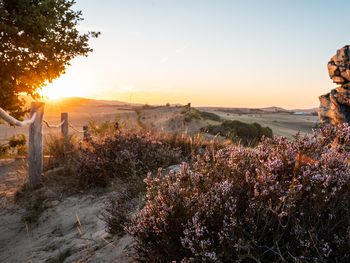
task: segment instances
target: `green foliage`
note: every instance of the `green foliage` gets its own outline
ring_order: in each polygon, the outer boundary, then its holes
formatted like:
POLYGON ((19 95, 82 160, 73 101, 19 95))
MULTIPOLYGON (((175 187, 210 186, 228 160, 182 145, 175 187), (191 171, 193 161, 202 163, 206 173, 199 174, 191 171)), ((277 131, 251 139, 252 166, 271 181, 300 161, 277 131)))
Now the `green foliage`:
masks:
POLYGON ((98 122, 95 120, 90 120, 88 124, 88 129, 91 134, 102 138, 109 135, 112 135, 121 128, 120 125, 119 119, 117 116, 114 121, 108 121, 98 122))
POLYGON ((20 135, 15 135, 11 136, 5 144, 1 145, 0 146, 0 156, 3 155, 24 155, 27 153, 27 149, 26 142, 27 142, 26 137, 24 134, 18 134, 20 135))
POLYGON ((220 116, 214 113, 202 111, 203 112, 200 112, 201 117, 204 119, 220 122, 222 120, 220 116))
POLYGON ((80 21, 83 20, 81 11, 74 11, 71 7, 75 4, 75 0, 0 0, 0 103, 0 107, 8 111, 15 117, 20 118, 25 112, 25 101, 18 96, 22 93, 24 93, 38 98, 37 90, 58 77, 64 72, 71 60, 77 56, 85 56, 92 51, 88 44, 88 40, 92 37, 97 37, 99 33, 91 32, 84 34, 79 34, 77 27, 80 21))
POLYGON ((184 120, 186 122, 190 122, 190 121, 195 119, 196 120, 200 120, 201 118, 201 112, 198 110, 194 108, 191 108, 185 107, 182 113, 185 115, 184 120))
POLYGON ((185 122, 189 122, 192 120, 199 120, 201 119, 206 120, 210 120, 219 122, 222 121, 221 117, 216 114, 209 112, 201 111, 195 108, 193 108, 185 107, 182 112, 185 116, 185 122))
POLYGON ((231 140, 242 143, 244 145, 255 146, 260 140, 264 136, 269 138, 273 138, 273 131, 268 127, 263 127, 257 123, 249 124, 235 120, 231 121, 232 120, 225 120, 222 124, 218 125, 211 125, 202 129, 202 130, 211 134, 223 136, 231 140))

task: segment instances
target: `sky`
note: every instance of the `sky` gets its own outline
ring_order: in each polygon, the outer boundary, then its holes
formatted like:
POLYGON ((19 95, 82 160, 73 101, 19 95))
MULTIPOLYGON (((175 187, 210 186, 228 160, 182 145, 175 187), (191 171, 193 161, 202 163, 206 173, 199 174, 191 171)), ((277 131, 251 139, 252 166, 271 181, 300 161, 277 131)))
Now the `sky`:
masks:
POLYGON ((76 0, 75 9, 82 10, 84 19, 79 26, 81 31, 93 30, 102 32, 100 37, 91 41, 91 46, 94 50, 89 56, 74 59, 64 75, 44 89, 50 97, 75 96, 99 99, 118 100, 136 103, 160 104, 171 103, 191 103, 195 106, 252 107, 278 106, 291 109, 315 107, 319 105, 318 96, 328 92, 336 86, 329 79, 326 64, 338 49, 349 43, 348 22, 350 7, 350 1, 304 0, 241 0, 95 0, 76 0))

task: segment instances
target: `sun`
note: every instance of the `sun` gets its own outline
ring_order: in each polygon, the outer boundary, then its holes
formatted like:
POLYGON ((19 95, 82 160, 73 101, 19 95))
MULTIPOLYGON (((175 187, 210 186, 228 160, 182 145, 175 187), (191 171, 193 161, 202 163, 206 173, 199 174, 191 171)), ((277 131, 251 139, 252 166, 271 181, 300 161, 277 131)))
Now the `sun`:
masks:
POLYGON ((58 100, 67 97, 84 97, 86 92, 83 88, 84 86, 80 83, 71 79, 70 79, 61 78, 51 83, 50 83, 41 89, 39 90, 39 94, 44 98, 42 99, 51 100, 58 100))
POLYGON ((48 85, 38 91, 39 95, 40 94, 44 100, 58 100, 62 98, 66 97, 66 96, 62 90, 62 89, 55 87, 50 86, 52 85, 48 85))
POLYGON ((39 91, 39 94, 44 98, 42 99, 51 100, 57 100, 61 98, 62 98, 62 94, 59 93, 57 89, 53 89, 49 87, 45 86, 47 87, 45 87, 39 91))

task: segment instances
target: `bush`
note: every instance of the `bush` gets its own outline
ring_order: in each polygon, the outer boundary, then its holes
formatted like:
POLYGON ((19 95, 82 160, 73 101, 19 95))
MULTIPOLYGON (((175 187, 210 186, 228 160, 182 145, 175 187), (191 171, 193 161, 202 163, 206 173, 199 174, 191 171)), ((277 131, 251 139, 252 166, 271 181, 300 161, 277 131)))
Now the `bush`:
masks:
POLYGON ((107 137, 99 141, 91 141, 89 144, 81 146, 79 156, 76 161, 76 169, 75 173, 79 179, 80 185, 88 188, 94 186, 107 186, 111 178, 116 178, 139 181, 150 171, 155 171, 160 167, 166 167, 180 162, 182 157, 180 148, 172 148, 169 142, 158 140, 149 133, 145 132, 134 133, 132 132, 122 132, 110 137, 107 137))
POLYGON ((219 125, 211 125, 203 128, 200 130, 207 132, 211 134, 223 136, 233 141, 239 142, 245 146, 256 146, 262 137, 272 138, 273 134, 272 130, 268 127, 263 127, 257 123, 250 124, 242 122, 236 120, 230 121, 232 120, 228 120, 219 125))
POLYGON ((132 213, 135 209, 137 207, 137 203, 138 199, 136 199, 124 192, 115 194, 109 198, 105 209, 103 213, 103 219, 106 223, 106 231, 112 234, 117 235, 121 235, 125 233, 125 225, 130 223, 132 217, 132 213))
POLYGON ((185 122, 189 122, 193 120, 200 120, 201 118, 201 112, 198 110, 194 108, 190 108, 186 107, 182 110, 182 112, 184 115, 184 120, 185 122))
POLYGON ((20 135, 15 135, 11 136, 5 144, 1 145, 0 146, 0 156, 15 155, 26 155, 27 153, 27 140, 25 135, 23 134, 18 134, 20 135))
MULTIPOLYGON (((100 182, 100 176, 103 179, 102 186, 107 185, 111 178, 115 177, 122 178, 124 181, 122 186, 118 193, 109 198, 104 214, 103 218, 106 223, 106 228, 109 233, 120 235, 124 233, 124 226, 130 222, 131 214, 140 203, 135 201, 140 193, 144 193, 145 187, 143 181, 148 171, 156 171, 159 166, 167 167, 171 164, 180 164, 182 159, 191 162, 193 157, 204 152, 206 149, 212 151, 224 147, 224 144, 206 141, 199 134, 193 137, 183 134, 153 133, 132 133, 123 131, 117 138, 112 139, 113 141, 118 140, 117 147, 112 143, 104 144, 97 147, 104 149, 105 153, 110 153, 101 155, 99 152, 95 157, 96 152, 89 153, 89 162, 84 158, 79 161, 80 165, 84 167, 84 171, 89 170, 91 173, 88 181, 84 181, 80 184, 84 186, 88 183, 89 187, 96 184, 93 182, 100 182), (100 158, 99 171, 92 167, 97 162, 90 163, 92 158, 100 158), (113 161, 114 151, 120 159, 116 165, 113 161), (130 151, 139 152, 141 156, 130 153, 130 151), (102 168, 108 171, 106 174, 102 168), (135 156, 130 159, 130 155, 135 156), (121 155, 119 151, 123 152, 121 155)), ((78 175, 82 176, 83 170, 79 170, 78 175)))
POLYGON ((88 124, 88 129, 91 134, 92 135, 101 138, 111 135, 115 133, 121 128, 120 121, 119 117, 116 117, 114 121, 109 120, 107 121, 99 122, 95 121, 97 120, 91 119, 88 124))
POLYGON ((68 166, 73 165, 73 159, 77 156, 78 152, 79 144, 77 138, 73 135, 69 135, 66 140, 61 134, 50 134, 45 138, 44 149, 44 154, 49 156, 49 158, 45 164, 45 170, 48 170, 59 167, 72 168, 68 166))
POLYGON ((209 112, 202 111, 204 112, 200 112, 201 117, 204 119, 206 119, 219 122, 222 120, 220 116, 216 114, 209 112))
POLYGON ((283 137, 263 140, 256 149, 237 147, 223 148, 215 153, 209 151, 203 156, 199 156, 194 164, 190 166, 183 164, 181 171, 177 173, 171 172, 164 176, 160 171, 156 177, 149 174, 146 180, 147 188, 146 204, 128 228, 128 232, 135 237, 137 243, 136 247, 141 259, 147 262, 224 262, 349 262, 350 258, 349 244, 350 240, 350 127, 346 124, 336 127, 325 127, 309 137, 298 136, 292 142, 283 137))

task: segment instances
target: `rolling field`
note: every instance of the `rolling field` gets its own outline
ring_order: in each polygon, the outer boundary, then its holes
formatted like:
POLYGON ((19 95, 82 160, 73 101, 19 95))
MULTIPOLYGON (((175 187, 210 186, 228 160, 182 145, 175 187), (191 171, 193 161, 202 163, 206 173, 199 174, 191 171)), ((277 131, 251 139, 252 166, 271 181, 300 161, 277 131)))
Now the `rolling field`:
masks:
POLYGON ((248 123, 253 123, 255 122, 260 124, 263 126, 268 126, 273 130, 274 134, 280 136, 284 136, 291 139, 298 132, 305 134, 311 133, 313 129, 318 122, 318 116, 308 115, 296 115, 289 112, 268 112, 247 114, 239 114, 230 112, 226 112, 222 110, 218 109, 213 109, 203 108, 203 110, 214 113, 218 115, 224 119, 233 120, 237 120, 248 123))
MULTIPOLYGON (((122 125, 133 128, 145 127, 162 131, 175 132, 196 133, 200 128, 210 124, 216 124, 215 121, 195 118, 188 122, 184 121, 184 107, 167 107, 163 106, 153 107, 143 107, 139 105, 131 105, 115 101, 102 101, 86 99, 71 98, 66 99, 59 103, 47 103, 46 105, 44 118, 51 124, 55 124, 60 123, 60 112, 68 112, 70 123, 77 130, 82 130, 84 125, 88 124, 91 121, 98 123, 105 121, 113 121, 118 120, 122 125)), ((224 120, 238 120, 243 122, 252 123, 256 122, 264 126, 269 126, 273 131, 275 135, 285 136, 291 139, 297 132, 306 133, 310 133, 318 121, 318 117, 311 114, 301 115, 297 115, 292 112, 276 108, 256 109, 216 108, 201 107, 197 109, 219 115, 224 120)), ((4 141, 11 136, 17 134, 28 134, 28 127, 11 127, 5 124, 0 124, 0 141, 4 141)), ((61 130, 57 128, 48 128, 44 125, 44 138, 47 134, 57 133, 61 130)), ((81 134, 71 128, 71 132, 81 136, 81 134)))

